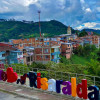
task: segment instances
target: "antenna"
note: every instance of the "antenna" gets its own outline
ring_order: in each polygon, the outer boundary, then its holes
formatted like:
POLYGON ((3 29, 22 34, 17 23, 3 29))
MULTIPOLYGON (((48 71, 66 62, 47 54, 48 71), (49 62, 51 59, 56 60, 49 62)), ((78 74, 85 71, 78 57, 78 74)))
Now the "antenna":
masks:
POLYGON ((41 11, 40 10, 38 11, 39 17, 39 26, 40 36, 41 38, 41 30, 40 19, 40 15, 41 11))

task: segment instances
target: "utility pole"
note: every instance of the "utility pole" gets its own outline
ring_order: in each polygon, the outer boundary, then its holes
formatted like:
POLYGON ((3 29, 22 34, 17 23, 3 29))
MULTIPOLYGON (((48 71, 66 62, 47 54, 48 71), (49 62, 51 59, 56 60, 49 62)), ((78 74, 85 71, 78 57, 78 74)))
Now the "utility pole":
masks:
MULTIPOLYGON (((38 11, 39 17, 39 28, 40 34, 39 45, 42 45, 40 43, 42 42, 43 43, 42 37, 41 34, 41 30, 40 19, 40 15, 41 11, 38 11), (42 40, 42 41, 41 42, 41 40, 42 40)), ((43 46, 41 46, 42 52, 42 62, 44 65, 44 56, 43 55, 44 53, 43 50, 44 52, 43 48, 44 50, 43 46)))
POLYGON ((40 36, 41 38, 41 30, 40 19, 40 15, 41 11, 38 11, 39 17, 39 26, 40 36))

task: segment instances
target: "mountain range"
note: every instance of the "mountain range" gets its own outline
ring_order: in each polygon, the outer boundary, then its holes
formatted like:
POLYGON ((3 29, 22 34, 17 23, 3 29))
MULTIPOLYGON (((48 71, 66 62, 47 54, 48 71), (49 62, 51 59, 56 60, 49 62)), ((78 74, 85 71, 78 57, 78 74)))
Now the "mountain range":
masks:
MULTIPOLYGON (((13 39, 26 38, 35 37, 39 37, 40 33, 39 35, 39 24, 38 22, 26 21, 18 21, 12 20, 6 21, 8 20, 0 20, 0 41, 8 41, 9 39, 13 39)), ((54 20, 50 20, 52 21, 41 21, 41 31, 42 35, 44 32, 44 36, 47 37, 51 37, 56 35, 65 34, 67 33, 67 26, 58 21, 54 20)), ((72 33, 75 33, 75 30, 71 28, 72 29, 72 33)))
POLYGON ((94 32, 98 34, 100 34, 100 30, 98 29, 84 29, 85 31, 90 32, 94 32))
MULTIPOLYGON (((0 42, 8 42, 10 38, 11 39, 16 39, 25 38, 38 37, 40 36, 39 31, 39 24, 38 22, 28 21, 23 20, 23 21, 8 20, 0 19, 0 42)), ((52 21, 43 21, 39 22, 41 23, 41 33, 44 34, 44 37, 52 37, 56 35, 67 34, 67 29, 68 27, 62 23, 58 21, 54 20, 50 20, 52 21)), ((72 33, 73 34, 77 31, 75 30, 72 28, 71 27, 72 33)), ((91 30, 94 32, 100 33, 100 30, 96 31, 98 30, 91 30)))

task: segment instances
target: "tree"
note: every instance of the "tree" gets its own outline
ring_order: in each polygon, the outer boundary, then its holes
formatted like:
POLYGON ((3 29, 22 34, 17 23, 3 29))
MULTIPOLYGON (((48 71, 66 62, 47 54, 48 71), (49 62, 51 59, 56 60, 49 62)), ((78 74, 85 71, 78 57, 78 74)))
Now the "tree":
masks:
POLYGON ((82 30, 79 35, 79 37, 82 37, 88 35, 88 33, 84 30, 82 30))
POLYGON ((97 60, 100 61, 100 47, 99 50, 97 52, 97 60))
POLYGON ((88 69, 89 74, 94 75, 98 75, 96 76, 100 75, 100 63, 97 61, 93 59, 91 59, 91 61, 87 63, 88 69))

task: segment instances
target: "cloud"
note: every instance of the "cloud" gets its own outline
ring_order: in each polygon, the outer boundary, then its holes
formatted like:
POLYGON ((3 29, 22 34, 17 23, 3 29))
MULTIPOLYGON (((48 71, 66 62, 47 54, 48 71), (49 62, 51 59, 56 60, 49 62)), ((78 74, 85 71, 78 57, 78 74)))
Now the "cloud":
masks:
POLYGON ((84 0, 80 0, 80 2, 84 4, 86 2, 84 0))
MULTIPOLYGON (((64 23, 64 24, 69 25, 74 28, 79 27, 79 26, 84 24, 85 23, 97 22, 100 21, 100 1, 98 0, 54 0, 56 1, 52 0, 0 0, 0 18, 4 18, 8 19, 11 18, 15 18, 17 20, 29 20, 38 21, 38 15, 37 11, 40 10, 41 10, 41 20, 44 21, 50 20, 54 19, 64 23)), ((95 26, 94 27, 95 29, 95 26)))
POLYGON ((100 12, 100 7, 97 7, 97 11, 100 12))
POLYGON ((86 12, 92 12, 90 8, 86 8, 86 12))
POLYGON ((83 24, 77 27, 77 29, 82 30, 80 29, 89 28, 96 29, 100 29, 100 23, 92 22, 86 22, 88 23, 83 23, 83 24))

